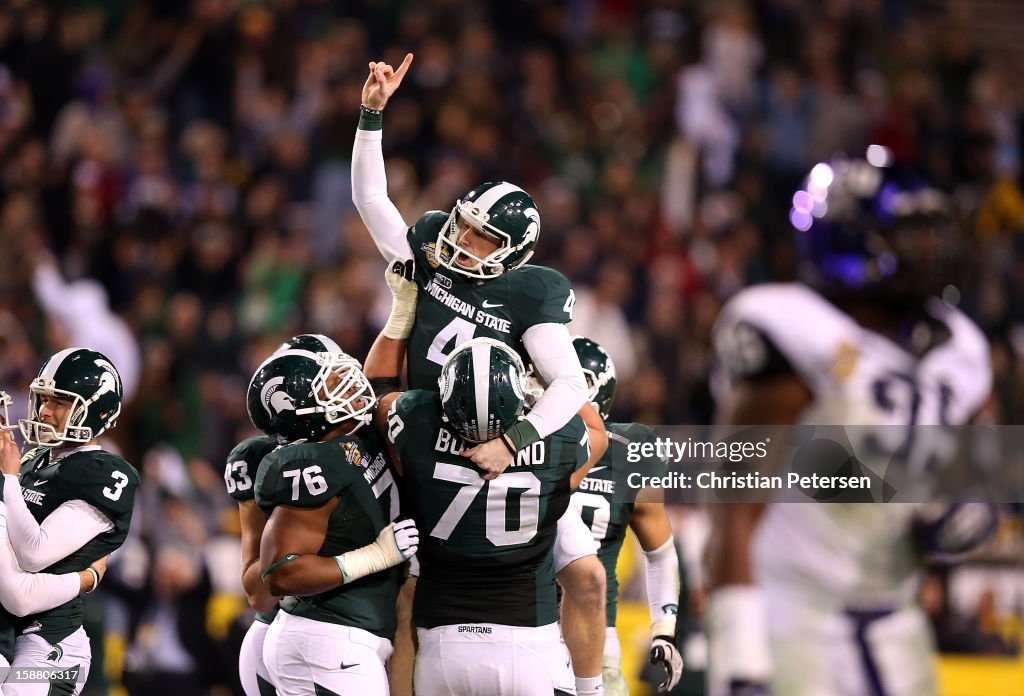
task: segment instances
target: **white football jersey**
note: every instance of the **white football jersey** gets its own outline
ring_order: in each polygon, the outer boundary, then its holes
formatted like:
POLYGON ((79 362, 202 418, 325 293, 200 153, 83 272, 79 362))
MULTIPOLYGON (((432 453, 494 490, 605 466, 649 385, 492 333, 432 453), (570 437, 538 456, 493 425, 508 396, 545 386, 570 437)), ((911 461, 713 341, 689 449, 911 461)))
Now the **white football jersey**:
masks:
MULTIPOLYGON (((961 312, 936 299, 928 305, 928 314, 948 328, 949 338, 917 357, 886 337, 865 329, 844 312, 802 284, 771 284, 752 287, 736 295, 724 308, 715 328, 715 344, 720 363, 734 376, 757 375, 759 364, 779 353, 813 393, 814 399, 801 421, 807 425, 867 426, 846 429, 858 459, 902 493, 897 499, 920 500, 920 490, 908 495, 908 488, 924 477, 914 475, 952 453, 953 435, 944 438, 942 428, 918 429, 922 425, 963 425, 981 408, 992 386, 989 346, 982 332, 961 312)), ((918 566, 910 532, 915 505, 896 503, 823 504, 787 503, 770 505, 759 525, 753 550, 759 583, 819 599, 823 606, 844 607, 898 605, 911 600, 916 590, 918 566)), ((732 383, 728 375, 716 382, 718 398, 728 398, 732 383)))

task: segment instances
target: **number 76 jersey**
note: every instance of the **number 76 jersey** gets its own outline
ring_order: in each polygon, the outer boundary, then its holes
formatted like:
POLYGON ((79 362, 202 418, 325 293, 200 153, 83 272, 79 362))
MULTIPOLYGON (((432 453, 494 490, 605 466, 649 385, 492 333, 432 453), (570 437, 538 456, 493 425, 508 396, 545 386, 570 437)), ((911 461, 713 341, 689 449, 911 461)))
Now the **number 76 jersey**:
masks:
POLYGON ((439 229, 448 220, 448 213, 433 211, 424 214, 408 232, 407 236, 416 264, 415 280, 420 289, 416 311, 416 323, 410 338, 408 356, 410 388, 436 390, 441 368, 447 355, 457 346, 476 337, 489 337, 511 346, 529 363, 522 340, 523 333, 533 325, 548 323, 568 324, 571 320, 575 297, 567 279, 559 272, 543 266, 525 265, 482 283, 440 267, 434 254, 439 229))
POLYGON ((579 416, 574 416, 563 428, 520 452, 506 471, 491 482, 483 480, 473 462, 459 453, 471 447, 442 421, 439 394, 418 389, 406 392, 396 399, 388 415, 389 436, 401 458, 403 473, 401 482, 403 506, 415 520, 422 536, 418 554, 421 566, 414 605, 414 617, 417 627, 427 628, 464 623, 491 623, 513 626, 537 627, 558 621, 552 549, 558 520, 570 504, 570 474, 585 463, 589 455, 588 433, 579 416))

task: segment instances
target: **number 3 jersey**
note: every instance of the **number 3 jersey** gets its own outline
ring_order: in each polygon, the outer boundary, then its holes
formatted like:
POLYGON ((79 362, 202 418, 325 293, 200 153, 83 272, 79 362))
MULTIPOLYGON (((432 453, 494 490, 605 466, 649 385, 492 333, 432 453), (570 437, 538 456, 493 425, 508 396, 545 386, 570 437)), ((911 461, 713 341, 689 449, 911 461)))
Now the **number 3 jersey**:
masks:
MULTIPOLYGON (((88 565, 118 549, 128 535, 139 479, 137 471, 122 458, 100 449, 82 449, 74 451, 51 463, 52 449, 40 447, 27 452, 22 460, 20 481, 24 500, 36 521, 41 523, 62 504, 74 500, 83 500, 108 518, 113 528, 98 535, 77 550, 42 571, 57 574, 84 570, 88 565)), ((47 611, 17 620, 20 631, 37 633, 54 645, 82 625, 82 599, 77 597, 68 603, 47 611)))
MULTIPOLYGON (((936 299, 929 302, 921 329, 931 337, 927 350, 914 354, 887 337, 867 329, 817 293, 799 283, 756 286, 740 293, 725 306, 715 327, 715 348, 722 379, 717 385, 719 399, 727 399, 738 381, 795 373, 813 393, 813 402, 802 417, 802 424, 845 426, 852 447, 860 460, 888 479, 893 470, 906 481, 921 479, 913 473, 936 468, 956 454, 956 441, 949 437, 949 426, 965 425, 981 407, 990 392, 992 379, 988 343, 978 328, 962 313, 936 299)), ((795 589, 827 606, 893 606, 912 601, 917 586, 919 561, 910 532, 916 505, 895 503, 825 504, 811 502, 769 505, 755 535, 754 551, 758 577, 763 583, 795 589)))
POLYGON ((522 341, 523 333, 533 325, 545 323, 567 323, 571 320, 575 297, 566 278, 557 271, 543 266, 525 265, 486 281, 478 281, 440 267, 435 257, 435 247, 440 228, 448 220, 448 213, 435 211, 426 213, 408 231, 407 236, 416 264, 415 280, 420 289, 416 311, 416 322, 408 347, 410 388, 436 390, 443 360, 455 347, 476 337, 489 337, 513 347, 529 363, 522 341))
POLYGON ((587 431, 579 416, 574 416, 563 428, 520 452, 508 469, 494 480, 484 481, 473 462, 459 453, 471 447, 442 422, 440 400, 437 392, 419 390, 402 393, 394 402, 388 416, 389 436, 402 460, 402 497, 421 532, 420 571, 414 602, 415 626, 426 628, 466 623, 486 623, 531 627, 552 624, 558 620, 552 551, 557 523, 569 505, 571 473, 585 463, 590 455, 587 431))
MULTIPOLYGON (((343 435, 326 442, 289 444, 274 450, 262 459, 256 479, 256 502, 269 518, 276 507, 320 508, 336 496, 340 502, 330 515, 325 540, 317 555, 331 557, 371 544, 389 521, 383 510, 390 504, 377 500, 370 480, 386 468, 387 462, 380 450, 374 451, 363 440, 343 435)), ((396 566, 316 595, 283 598, 280 603, 281 608, 291 614, 315 620, 360 628, 385 638, 392 639, 396 628, 395 604, 402 570, 396 566)), ((375 434, 370 442, 380 442, 375 434)))

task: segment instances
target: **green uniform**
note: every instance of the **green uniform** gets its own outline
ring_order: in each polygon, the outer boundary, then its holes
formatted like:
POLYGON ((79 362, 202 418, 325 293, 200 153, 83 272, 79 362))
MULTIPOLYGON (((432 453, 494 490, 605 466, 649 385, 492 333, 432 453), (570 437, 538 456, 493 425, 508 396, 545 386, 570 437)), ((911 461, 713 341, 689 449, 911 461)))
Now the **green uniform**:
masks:
POLYGON ((557 622, 555 575, 551 551, 558 521, 569 505, 569 475, 589 457, 584 423, 577 415, 558 431, 520 452, 504 474, 492 481, 484 481, 471 461, 458 454, 468 446, 455 432, 442 423, 439 394, 422 389, 403 393, 394 403, 388 417, 388 431, 403 464, 402 493, 407 509, 422 533, 418 556, 421 567, 414 604, 414 620, 418 627, 426 628, 463 623, 487 623, 533 627, 557 622))
POLYGON ((635 423, 606 423, 609 440, 608 449, 583 480, 572 496, 572 504, 578 509, 584 522, 591 530, 595 540, 600 544, 598 556, 605 568, 607 580, 607 595, 606 604, 607 626, 615 626, 617 610, 618 580, 616 574, 616 565, 633 511, 636 490, 628 486, 627 478, 632 472, 645 476, 652 476, 665 470, 664 462, 656 458, 645 458, 633 465, 627 461, 627 448, 630 442, 654 442, 658 434, 649 426, 635 423))
MULTIPOLYGON (((254 481, 262 458, 280 446, 277 438, 264 435, 258 435, 246 439, 237 444, 228 455, 224 476, 228 493, 231 498, 240 503, 256 499, 254 481)), ((277 614, 279 607, 275 606, 270 612, 256 612, 254 620, 269 624, 277 614)))
POLYGON ((570 322, 575 297, 566 278, 555 270, 541 266, 525 265, 490 280, 480 282, 438 266, 434 253, 438 233, 448 217, 448 213, 433 211, 424 214, 408 232, 407 236, 416 264, 416 281, 421 290, 417 300, 416 323, 409 342, 409 388, 436 390, 443 360, 455 347, 475 337, 490 337, 512 346, 528 362, 522 339, 523 333, 531 326, 544 323, 566 323, 570 322))
MULTIPOLYGON (((388 522, 364 475, 374 459, 360 442, 352 437, 342 436, 326 442, 292 444, 281 447, 263 458, 256 479, 256 502, 268 517, 278 505, 301 508, 319 508, 337 496, 339 503, 330 516, 325 541, 318 554, 325 557, 332 557, 372 543, 388 522)), ((316 595, 284 598, 280 606, 289 613, 310 619, 359 628, 389 639, 394 636, 396 625, 395 606, 401 572, 399 568, 393 568, 316 595)))
MULTIPOLYGON (((118 549, 124 541, 129 529, 139 477, 134 467, 120 457, 102 450, 75 451, 54 463, 50 463, 51 449, 40 447, 29 451, 22 459, 20 482, 24 499, 34 518, 40 523, 66 501, 82 500, 96 508, 111 521, 113 530, 99 534, 76 551, 46 568, 42 572, 57 574, 84 570, 92 563, 118 549)), ((53 645, 82 626, 82 598, 77 597, 61 606, 17 620, 20 632, 31 627, 53 645)))

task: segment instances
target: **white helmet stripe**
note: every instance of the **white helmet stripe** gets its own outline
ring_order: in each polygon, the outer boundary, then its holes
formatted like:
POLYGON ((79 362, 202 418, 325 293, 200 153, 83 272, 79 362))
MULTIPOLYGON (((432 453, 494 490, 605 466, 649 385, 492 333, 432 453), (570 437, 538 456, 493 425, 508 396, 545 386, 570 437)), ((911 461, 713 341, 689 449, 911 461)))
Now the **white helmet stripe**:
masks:
POLYGON ((498 202, 501 198, 511 193, 518 192, 526 193, 519 187, 507 182, 502 182, 486 191, 472 203, 479 207, 483 212, 488 213, 493 205, 498 202))
POLYGON ((53 355, 49 361, 45 365, 39 377, 47 379, 53 379, 55 373, 69 355, 74 352, 83 349, 79 347, 71 347, 63 350, 53 355))
POLYGON ((477 432, 481 438, 487 435, 488 424, 490 380, 491 346, 481 343, 472 346, 472 355, 477 415, 477 432))

